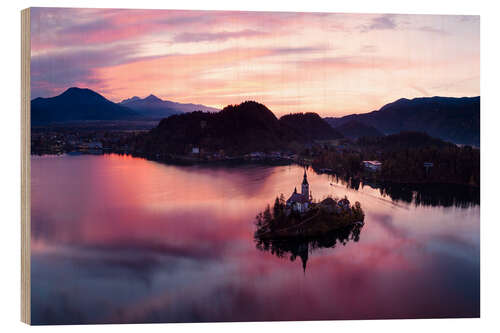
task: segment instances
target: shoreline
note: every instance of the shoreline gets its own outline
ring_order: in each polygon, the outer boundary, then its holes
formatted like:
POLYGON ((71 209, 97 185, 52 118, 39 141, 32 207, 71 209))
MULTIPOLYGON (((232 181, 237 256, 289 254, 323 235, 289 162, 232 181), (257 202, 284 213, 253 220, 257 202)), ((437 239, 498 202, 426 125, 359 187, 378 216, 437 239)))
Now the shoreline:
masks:
POLYGON ((467 184, 463 183, 442 181, 438 182, 412 181, 386 180, 386 179, 364 175, 356 175, 352 176, 337 174, 332 170, 328 170, 324 168, 316 168, 302 160, 297 161, 296 159, 286 158, 265 158, 255 159, 238 156, 216 159, 204 159, 192 156, 170 154, 170 158, 159 158, 155 156, 145 154, 120 151, 114 151, 104 149, 100 150, 79 150, 57 153, 44 153, 40 154, 31 152, 30 156, 53 156, 76 155, 107 155, 111 154, 124 155, 140 158, 161 163, 177 165, 218 165, 238 163, 247 164, 251 163, 269 165, 269 166, 290 165, 295 164, 301 166, 310 166, 316 174, 324 174, 341 179, 347 182, 351 179, 358 182, 363 182, 364 185, 368 185, 374 189, 385 188, 392 185, 413 187, 418 186, 429 186, 450 185, 473 189, 480 189, 480 184, 467 184))

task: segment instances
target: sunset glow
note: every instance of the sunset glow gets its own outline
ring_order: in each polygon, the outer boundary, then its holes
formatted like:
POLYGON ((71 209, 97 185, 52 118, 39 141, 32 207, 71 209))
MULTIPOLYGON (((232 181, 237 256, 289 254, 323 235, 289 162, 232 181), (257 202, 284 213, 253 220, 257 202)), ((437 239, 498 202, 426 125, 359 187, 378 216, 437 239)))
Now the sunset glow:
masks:
POLYGON ((371 111, 397 99, 425 96, 479 96, 479 16, 306 13, 138 10, 34 8, 31 12, 31 86, 31 98, 55 96, 72 86, 89 88, 116 102, 135 96, 144 97, 152 93, 161 98, 181 102, 197 103, 220 108, 247 100, 255 100, 263 103, 279 116, 286 113, 312 111, 324 116, 334 116, 371 111))

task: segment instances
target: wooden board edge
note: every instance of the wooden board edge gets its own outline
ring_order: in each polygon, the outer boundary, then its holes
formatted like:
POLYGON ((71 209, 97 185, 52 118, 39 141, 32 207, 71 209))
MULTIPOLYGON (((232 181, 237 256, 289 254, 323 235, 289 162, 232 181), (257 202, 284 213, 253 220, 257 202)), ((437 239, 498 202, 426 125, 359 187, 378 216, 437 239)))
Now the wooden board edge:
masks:
POLYGON ((30 9, 28 8, 21 11, 21 111, 21 321, 27 324, 31 324, 31 274, 30 265, 31 261, 30 240, 30 182, 31 177, 30 168, 30 145, 31 141, 30 110, 30 73, 31 51, 31 38, 30 33, 31 29, 30 20, 30 9))

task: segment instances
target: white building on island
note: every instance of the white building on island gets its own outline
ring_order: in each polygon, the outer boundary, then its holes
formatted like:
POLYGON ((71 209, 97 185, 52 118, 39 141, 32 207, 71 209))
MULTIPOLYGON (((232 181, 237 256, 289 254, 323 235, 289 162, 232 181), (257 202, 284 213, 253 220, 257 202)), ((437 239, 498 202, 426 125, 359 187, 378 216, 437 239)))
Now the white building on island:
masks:
POLYGON ((311 202, 310 197, 309 184, 308 184, 306 171, 304 171, 303 181, 301 187, 301 193, 298 193, 296 187, 290 198, 286 202, 286 206, 292 210, 297 211, 301 213, 306 212, 309 208, 311 202))

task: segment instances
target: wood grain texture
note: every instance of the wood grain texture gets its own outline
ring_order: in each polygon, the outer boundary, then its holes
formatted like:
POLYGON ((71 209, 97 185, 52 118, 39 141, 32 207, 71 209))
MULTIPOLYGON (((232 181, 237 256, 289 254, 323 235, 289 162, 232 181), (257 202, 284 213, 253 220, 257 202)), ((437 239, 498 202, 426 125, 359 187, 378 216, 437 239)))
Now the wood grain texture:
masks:
POLYGON ((31 56, 30 39, 30 8, 21 11, 21 111, 21 321, 28 324, 31 324, 31 311, 30 307, 31 303, 30 272, 30 182, 30 60, 31 56))

